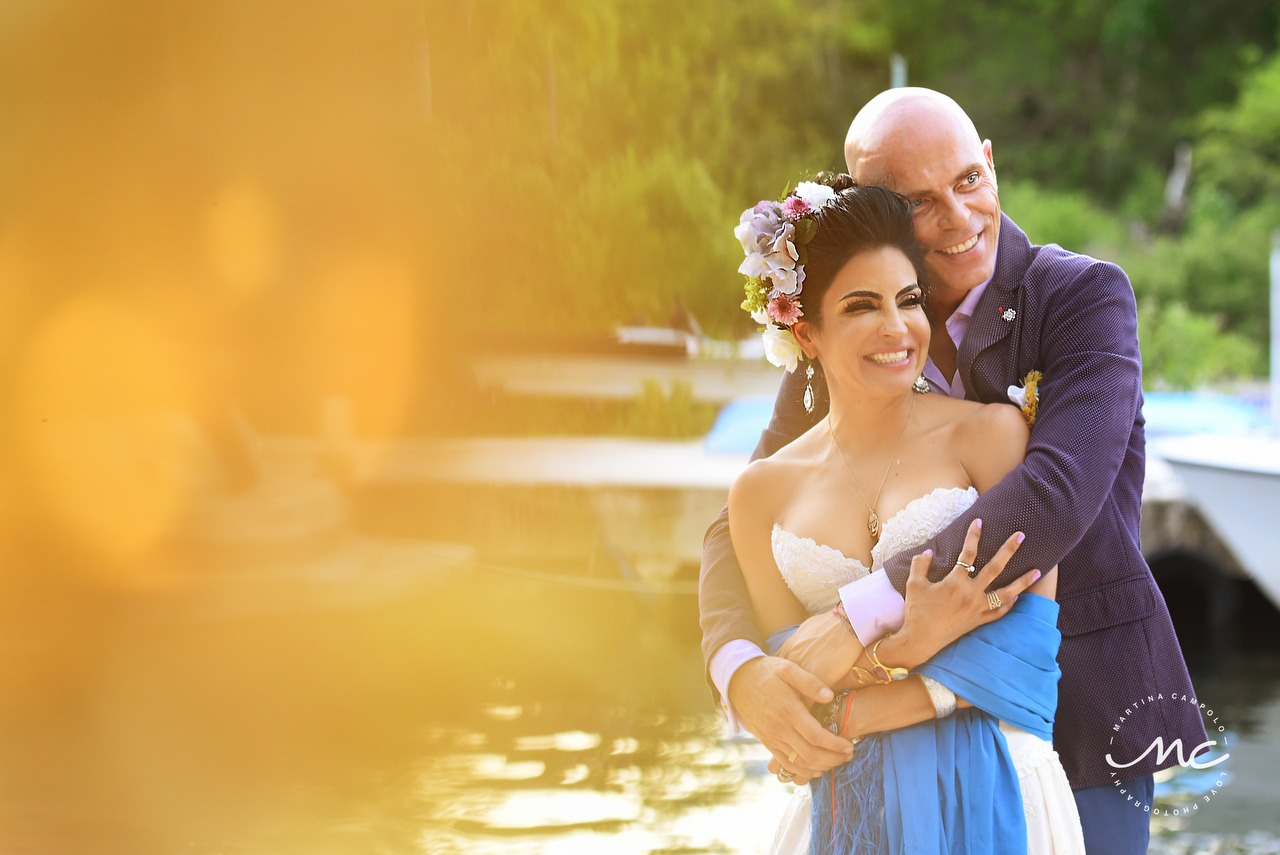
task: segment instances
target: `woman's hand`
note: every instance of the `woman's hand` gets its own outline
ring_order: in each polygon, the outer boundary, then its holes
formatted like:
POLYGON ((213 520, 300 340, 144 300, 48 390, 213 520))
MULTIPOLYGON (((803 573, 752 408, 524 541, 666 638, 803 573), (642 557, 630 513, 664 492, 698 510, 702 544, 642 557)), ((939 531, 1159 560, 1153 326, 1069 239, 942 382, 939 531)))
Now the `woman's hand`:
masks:
MULTIPOLYGON (((878 650, 879 658, 889 664, 914 669, 952 642, 979 626, 997 619, 1008 612, 1016 598, 1042 576, 1039 570, 1032 570, 1008 585, 995 591, 1001 605, 991 609, 986 589, 1000 574, 1025 537, 1019 532, 1009 538, 986 566, 980 568, 973 578, 959 562, 940 582, 932 583, 926 578, 932 561, 930 551, 913 558, 906 588, 904 623, 898 632, 886 638, 878 650)), ((976 557, 981 533, 981 520, 974 520, 969 529, 958 561, 970 565, 976 557)))

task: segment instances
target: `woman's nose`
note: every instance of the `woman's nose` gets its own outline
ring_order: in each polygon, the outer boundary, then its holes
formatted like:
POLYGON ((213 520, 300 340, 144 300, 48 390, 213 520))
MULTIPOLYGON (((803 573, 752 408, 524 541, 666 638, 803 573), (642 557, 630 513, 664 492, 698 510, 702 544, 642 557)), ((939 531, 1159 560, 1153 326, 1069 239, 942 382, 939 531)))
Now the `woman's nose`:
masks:
POLYGON ((900 335, 907 329, 901 312, 897 306, 891 306, 882 311, 882 334, 887 335, 900 335))

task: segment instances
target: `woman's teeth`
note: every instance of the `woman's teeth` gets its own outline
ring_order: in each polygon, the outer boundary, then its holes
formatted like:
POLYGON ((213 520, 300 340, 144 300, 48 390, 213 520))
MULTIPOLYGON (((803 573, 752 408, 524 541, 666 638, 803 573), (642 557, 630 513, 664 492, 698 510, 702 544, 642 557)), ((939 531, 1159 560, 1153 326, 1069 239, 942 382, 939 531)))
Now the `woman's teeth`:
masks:
POLYGON ((882 364, 890 364, 903 361, 908 357, 908 350, 896 351, 898 352, 872 354, 869 358, 873 361, 882 364))
POLYGON ((943 249, 942 252, 946 254, 957 254, 971 249, 976 243, 981 233, 973 235, 973 237, 962 243, 949 248, 943 249))

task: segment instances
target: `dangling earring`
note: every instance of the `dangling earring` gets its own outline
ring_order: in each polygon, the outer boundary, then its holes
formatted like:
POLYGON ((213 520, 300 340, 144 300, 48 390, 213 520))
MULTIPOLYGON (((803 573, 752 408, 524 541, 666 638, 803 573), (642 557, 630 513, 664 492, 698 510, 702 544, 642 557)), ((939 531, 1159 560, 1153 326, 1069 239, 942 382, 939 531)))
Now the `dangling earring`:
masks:
POLYGON ((815 397, 812 385, 812 379, 814 375, 814 369, 811 363, 806 368, 806 375, 807 381, 803 397, 803 404, 805 409, 808 414, 812 414, 814 410, 815 397))
POLYGON ((915 392, 922 394, 931 392, 931 388, 928 382, 924 376, 920 374, 914 382, 912 387, 915 392))

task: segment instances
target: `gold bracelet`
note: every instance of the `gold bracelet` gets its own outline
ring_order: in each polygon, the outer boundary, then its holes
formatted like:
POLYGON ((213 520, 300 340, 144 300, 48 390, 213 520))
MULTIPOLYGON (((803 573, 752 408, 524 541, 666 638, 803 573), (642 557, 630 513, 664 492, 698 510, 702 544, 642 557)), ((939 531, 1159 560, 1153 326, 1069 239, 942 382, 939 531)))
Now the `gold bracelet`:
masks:
POLYGON ((906 667, 889 667, 882 664, 878 658, 877 653, 879 644, 886 639, 880 638, 867 651, 868 657, 873 665, 873 669, 880 680, 885 683, 906 678, 910 672, 906 667), (879 676, 883 671, 883 677, 879 676))
POLYGON ((874 675, 859 666, 854 665, 850 670, 860 682, 867 685, 876 685, 882 683, 874 675))

